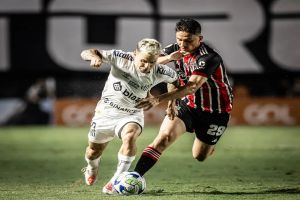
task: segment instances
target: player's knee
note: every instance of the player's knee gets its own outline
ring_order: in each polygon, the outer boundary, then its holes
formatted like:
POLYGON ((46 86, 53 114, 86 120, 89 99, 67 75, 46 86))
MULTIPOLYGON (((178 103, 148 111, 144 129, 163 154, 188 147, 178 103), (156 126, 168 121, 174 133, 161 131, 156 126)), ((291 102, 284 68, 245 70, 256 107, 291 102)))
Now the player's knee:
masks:
POLYGON ((121 140, 122 138, 123 143, 130 143, 135 142, 135 141, 140 134, 141 132, 140 126, 139 126, 135 124, 133 124, 126 126, 122 131, 121 136, 121 140))
POLYGON ((122 142, 125 144, 130 144, 135 143, 136 139, 139 134, 139 133, 133 130, 131 131, 126 132, 123 136, 122 134, 122 142))
POLYGON ((206 161, 207 155, 203 154, 196 154, 198 155, 193 154, 193 158, 199 161, 199 162, 203 162, 205 159, 206 161))

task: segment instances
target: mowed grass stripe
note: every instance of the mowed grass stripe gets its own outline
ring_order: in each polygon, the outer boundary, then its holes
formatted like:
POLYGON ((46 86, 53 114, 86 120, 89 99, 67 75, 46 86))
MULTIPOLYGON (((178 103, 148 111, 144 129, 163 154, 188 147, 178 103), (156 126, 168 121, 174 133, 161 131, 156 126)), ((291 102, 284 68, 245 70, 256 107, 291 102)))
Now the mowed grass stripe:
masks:
MULTIPOLYGON (((103 155, 99 179, 95 186, 91 187, 85 186, 80 169, 85 166, 84 153, 87 142, 88 127, 78 128, 54 127, 11 127, 0 129, 0 199, 184 199, 203 199, 207 200, 218 199, 300 199, 300 127, 230 127, 217 145, 215 154, 204 162, 199 162, 193 159, 191 153, 191 146, 193 142, 193 135, 188 133, 183 136, 163 154, 156 166, 146 174, 147 188, 145 194, 138 196, 108 196, 101 193, 101 188, 113 174, 116 167, 118 149, 121 145, 120 140, 116 139, 110 144, 103 155)), ((138 156, 144 148, 149 144, 158 132, 158 127, 147 127, 138 140, 138 156)))

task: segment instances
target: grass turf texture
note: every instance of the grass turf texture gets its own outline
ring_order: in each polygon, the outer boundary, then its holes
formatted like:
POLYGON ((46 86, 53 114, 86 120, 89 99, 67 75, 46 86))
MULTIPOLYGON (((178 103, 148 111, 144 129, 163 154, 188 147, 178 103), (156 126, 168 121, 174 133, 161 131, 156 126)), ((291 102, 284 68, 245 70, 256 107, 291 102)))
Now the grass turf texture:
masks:
MULTIPOLYGON (((90 199, 150 199, 178 199, 182 200, 197 199, 213 200, 254 199, 291 200, 300 199, 300 127, 229 127, 220 141, 213 156, 201 163, 193 159, 191 155, 191 147, 193 140, 193 135, 187 133, 183 136, 165 152, 155 167, 145 175, 147 186, 145 194, 137 196, 109 196, 101 193, 101 189, 113 174, 117 161, 117 152, 120 146, 120 140, 116 139, 110 144, 104 153, 98 181, 93 187, 84 185, 83 176, 79 169, 85 166, 84 155, 87 139, 88 127, 80 128, 45 127, 10 127, 0 129, 0 199, 6 200, 15 199, 41 199, 45 200, 52 199, 90 199)), ((138 157, 143 149, 156 135, 158 128, 148 126, 138 140, 138 157)), ((136 159, 131 168, 135 166, 136 159)))

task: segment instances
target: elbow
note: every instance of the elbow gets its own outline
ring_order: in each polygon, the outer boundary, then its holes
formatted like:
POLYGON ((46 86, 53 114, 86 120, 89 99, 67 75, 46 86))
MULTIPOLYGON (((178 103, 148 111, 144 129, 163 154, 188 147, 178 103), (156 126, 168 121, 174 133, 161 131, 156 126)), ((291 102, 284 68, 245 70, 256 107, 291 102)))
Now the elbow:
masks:
POLYGON ((87 60, 87 58, 88 50, 83 50, 80 55, 83 60, 87 60))
POLYGON ((189 90, 189 94, 193 94, 197 91, 197 87, 192 87, 190 88, 189 88, 188 92, 189 90))
POLYGON ((194 94, 198 89, 199 88, 197 84, 192 82, 190 82, 187 84, 186 93, 189 94, 194 94))

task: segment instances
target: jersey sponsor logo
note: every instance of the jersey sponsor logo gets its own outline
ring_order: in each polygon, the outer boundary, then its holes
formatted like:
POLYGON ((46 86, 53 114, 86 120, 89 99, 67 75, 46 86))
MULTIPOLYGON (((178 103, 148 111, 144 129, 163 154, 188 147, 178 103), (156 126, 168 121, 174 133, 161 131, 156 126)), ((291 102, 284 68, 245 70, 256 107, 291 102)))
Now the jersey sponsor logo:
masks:
POLYGON ((133 61, 133 57, 129 54, 118 51, 114 51, 113 53, 114 55, 128 60, 133 61))
POLYGON ((203 63, 204 62, 204 65, 203 66, 196 63, 197 62, 189 63, 184 63, 184 67, 189 69, 189 70, 191 73, 196 70, 203 69, 205 68, 205 62, 204 61, 202 61, 201 62, 202 65, 203 63))
POLYGON ((105 97, 103 101, 106 105, 107 104, 112 107, 118 110, 126 112, 133 114, 138 112, 141 110, 135 109, 131 109, 123 107, 122 107, 119 105, 111 101, 109 100, 111 99, 106 98, 105 97))
MULTIPOLYGON (((143 98, 137 97, 139 96, 134 95, 134 93, 127 90, 126 87, 124 90, 121 84, 121 82, 115 82, 114 84, 113 82, 113 87, 115 91, 121 91, 124 96, 136 102, 137 102, 143 98)), ((134 87, 138 87, 140 86, 136 83, 132 81, 128 81, 130 82, 128 84, 134 87)), ((141 86, 141 88, 146 90, 152 85, 144 85, 146 86, 141 86)))
POLYGON ((149 85, 145 85, 141 86, 141 88, 143 91, 147 91, 151 88, 152 84, 147 84, 149 85))
POLYGON ((167 69, 159 66, 157 69, 157 72, 161 74, 166 75, 172 78, 176 77, 175 76, 175 74, 171 69, 167 69))
POLYGON ((131 75, 130 77, 130 74, 124 72, 121 74, 124 78, 129 79, 130 79, 131 75))
POLYGON ((140 88, 139 87, 139 84, 135 83, 134 81, 130 80, 128 83, 128 84, 136 89, 140 88))
POLYGON ((130 92, 126 89, 121 93, 128 98, 137 102, 140 100, 142 99, 136 96, 132 93, 130 92))
MULTIPOLYGON (((128 80, 128 85, 129 85, 134 88, 136 89, 140 89, 139 88, 143 90, 144 91, 148 91, 149 89, 150 87, 151 89, 152 84, 147 85, 143 85, 141 86, 137 83, 131 80, 128 80)), ((122 76, 127 79, 131 79, 132 77, 131 78, 130 74, 126 73, 122 73, 122 76)), ((121 90, 116 90, 119 91, 121 90)))

